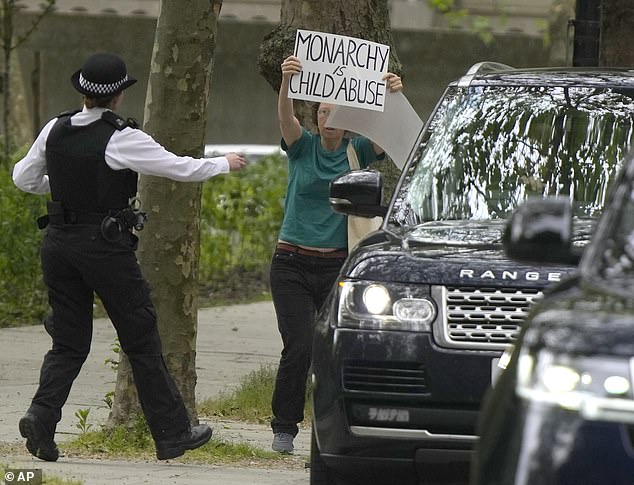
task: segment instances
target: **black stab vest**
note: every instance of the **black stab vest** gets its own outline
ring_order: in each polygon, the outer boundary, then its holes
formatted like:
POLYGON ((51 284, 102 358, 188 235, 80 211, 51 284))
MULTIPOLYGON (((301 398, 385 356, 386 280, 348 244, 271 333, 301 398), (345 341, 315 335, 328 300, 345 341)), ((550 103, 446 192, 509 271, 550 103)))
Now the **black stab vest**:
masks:
POLYGON ((137 194, 137 173, 130 170, 113 170, 106 164, 105 157, 106 146, 115 130, 121 130, 128 126, 136 128, 132 121, 127 121, 110 111, 105 111, 100 119, 84 126, 72 126, 70 119, 74 113, 65 113, 59 116, 49 134, 46 144, 46 161, 52 200, 61 202, 64 209, 82 213, 89 212, 104 213, 114 209, 121 209, 128 206, 129 199, 137 194))

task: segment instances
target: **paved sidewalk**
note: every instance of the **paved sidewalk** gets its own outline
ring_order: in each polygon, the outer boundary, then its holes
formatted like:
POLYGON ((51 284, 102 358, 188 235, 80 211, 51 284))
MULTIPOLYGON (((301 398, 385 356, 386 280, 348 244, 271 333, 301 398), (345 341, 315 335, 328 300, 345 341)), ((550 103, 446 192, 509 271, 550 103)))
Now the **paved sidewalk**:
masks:
MULTIPOLYGON (((27 408, 36 389, 43 355, 50 348, 50 339, 41 326, 4 329, 0 329, 1 352, 0 361, 0 442, 21 445, 19 449, 25 453, 0 458, 0 463, 11 466, 42 469, 61 477, 80 479, 87 485, 116 484, 198 484, 219 485, 256 484, 296 485, 309 483, 308 471, 303 469, 274 469, 239 468, 185 464, 175 460, 165 461, 131 462, 94 460, 60 457, 59 462, 49 463, 31 457, 25 449, 16 425, 27 408)), ((197 346, 197 399, 203 399, 237 387, 243 376, 263 365, 278 363, 281 343, 271 301, 251 304, 203 309, 199 312, 199 324, 197 346)), ((88 422, 97 425, 104 423, 108 415, 108 409, 103 400, 106 393, 114 390, 116 374, 105 360, 117 357, 112 350, 115 340, 115 333, 108 319, 97 319, 95 323, 91 353, 73 387, 57 430, 56 440, 63 450, 63 440, 79 433, 75 411, 90 408, 88 422)), ((269 427, 265 425, 254 425, 211 420, 215 438, 244 442, 269 450, 272 437, 269 427)), ((307 458, 309 454, 310 430, 302 430, 296 440, 296 454, 307 458)))

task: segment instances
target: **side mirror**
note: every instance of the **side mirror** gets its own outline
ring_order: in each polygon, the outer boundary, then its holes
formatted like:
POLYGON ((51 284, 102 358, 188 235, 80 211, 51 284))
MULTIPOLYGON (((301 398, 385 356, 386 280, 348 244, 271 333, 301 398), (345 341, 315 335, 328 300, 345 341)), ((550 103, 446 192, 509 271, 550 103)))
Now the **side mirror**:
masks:
POLYGON ((382 199, 382 178, 379 172, 372 170, 353 170, 345 173, 335 178, 330 185, 330 206, 337 212, 349 215, 365 217, 383 216, 387 213, 387 208, 381 205, 382 199))
POLYGON ((503 237, 503 242, 506 254, 513 259, 536 262, 574 264, 578 263, 579 257, 574 255, 572 251, 572 207, 570 201, 566 198, 549 197, 528 199, 517 208, 506 225, 503 237))

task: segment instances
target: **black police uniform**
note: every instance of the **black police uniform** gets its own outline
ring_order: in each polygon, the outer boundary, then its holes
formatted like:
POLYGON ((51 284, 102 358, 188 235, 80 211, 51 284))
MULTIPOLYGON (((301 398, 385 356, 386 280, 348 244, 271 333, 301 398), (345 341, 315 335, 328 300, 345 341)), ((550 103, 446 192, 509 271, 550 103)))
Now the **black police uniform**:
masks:
POLYGON ((41 251, 42 267, 52 313, 46 320, 45 326, 53 341, 52 348, 45 356, 41 370, 39 386, 28 411, 38 416, 52 436, 61 417, 61 410, 68 397, 72 385, 89 353, 92 335, 94 292, 98 295, 116 329, 121 347, 129 359, 142 408, 155 441, 169 439, 189 429, 188 412, 163 360, 154 307, 151 301, 149 288, 141 273, 135 254, 138 239, 130 230, 123 230, 119 237, 109 241, 102 235, 101 226, 103 219, 128 207, 129 199, 136 194, 137 174, 129 170, 112 171, 105 161, 105 148, 114 131, 130 126, 129 122, 110 111, 105 111, 101 119, 84 126, 71 126, 72 112, 59 116, 46 141, 46 160, 52 199, 48 214, 49 220, 41 251))

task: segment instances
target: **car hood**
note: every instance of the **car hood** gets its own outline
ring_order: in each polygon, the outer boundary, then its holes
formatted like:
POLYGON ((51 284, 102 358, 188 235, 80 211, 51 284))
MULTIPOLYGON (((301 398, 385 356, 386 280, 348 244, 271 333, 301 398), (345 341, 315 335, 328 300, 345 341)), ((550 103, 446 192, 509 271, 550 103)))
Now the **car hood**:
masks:
MULTIPOLYGON (((499 220, 477 221, 466 220, 450 221, 430 221, 417 226, 401 228, 393 233, 405 243, 413 247, 419 246, 424 247, 434 246, 488 249, 496 251, 500 251, 502 247, 502 234, 508 221, 500 219, 499 220)), ((591 219, 574 219, 573 245, 581 247, 588 243, 591 237, 592 229, 595 221, 591 219)))
POLYGON ((577 286, 570 291, 555 293, 535 307, 534 316, 526 329, 523 343, 535 348, 544 347, 557 353, 588 355, 603 354, 630 358, 634 353, 634 304, 630 298, 606 292, 606 290, 581 279, 577 286))
MULTIPOLYGON (((351 254, 344 268, 344 272, 348 277, 390 281, 451 285, 488 284, 493 286, 526 287, 541 288, 550 283, 561 280, 576 267, 569 265, 550 265, 514 261, 505 256, 501 240, 505 221, 439 221, 429 222, 413 227, 388 228, 375 233, 363 241, 351 254)), ((587 228, 582 227, 577 230, 576 245, 587 241, 587 228)))

